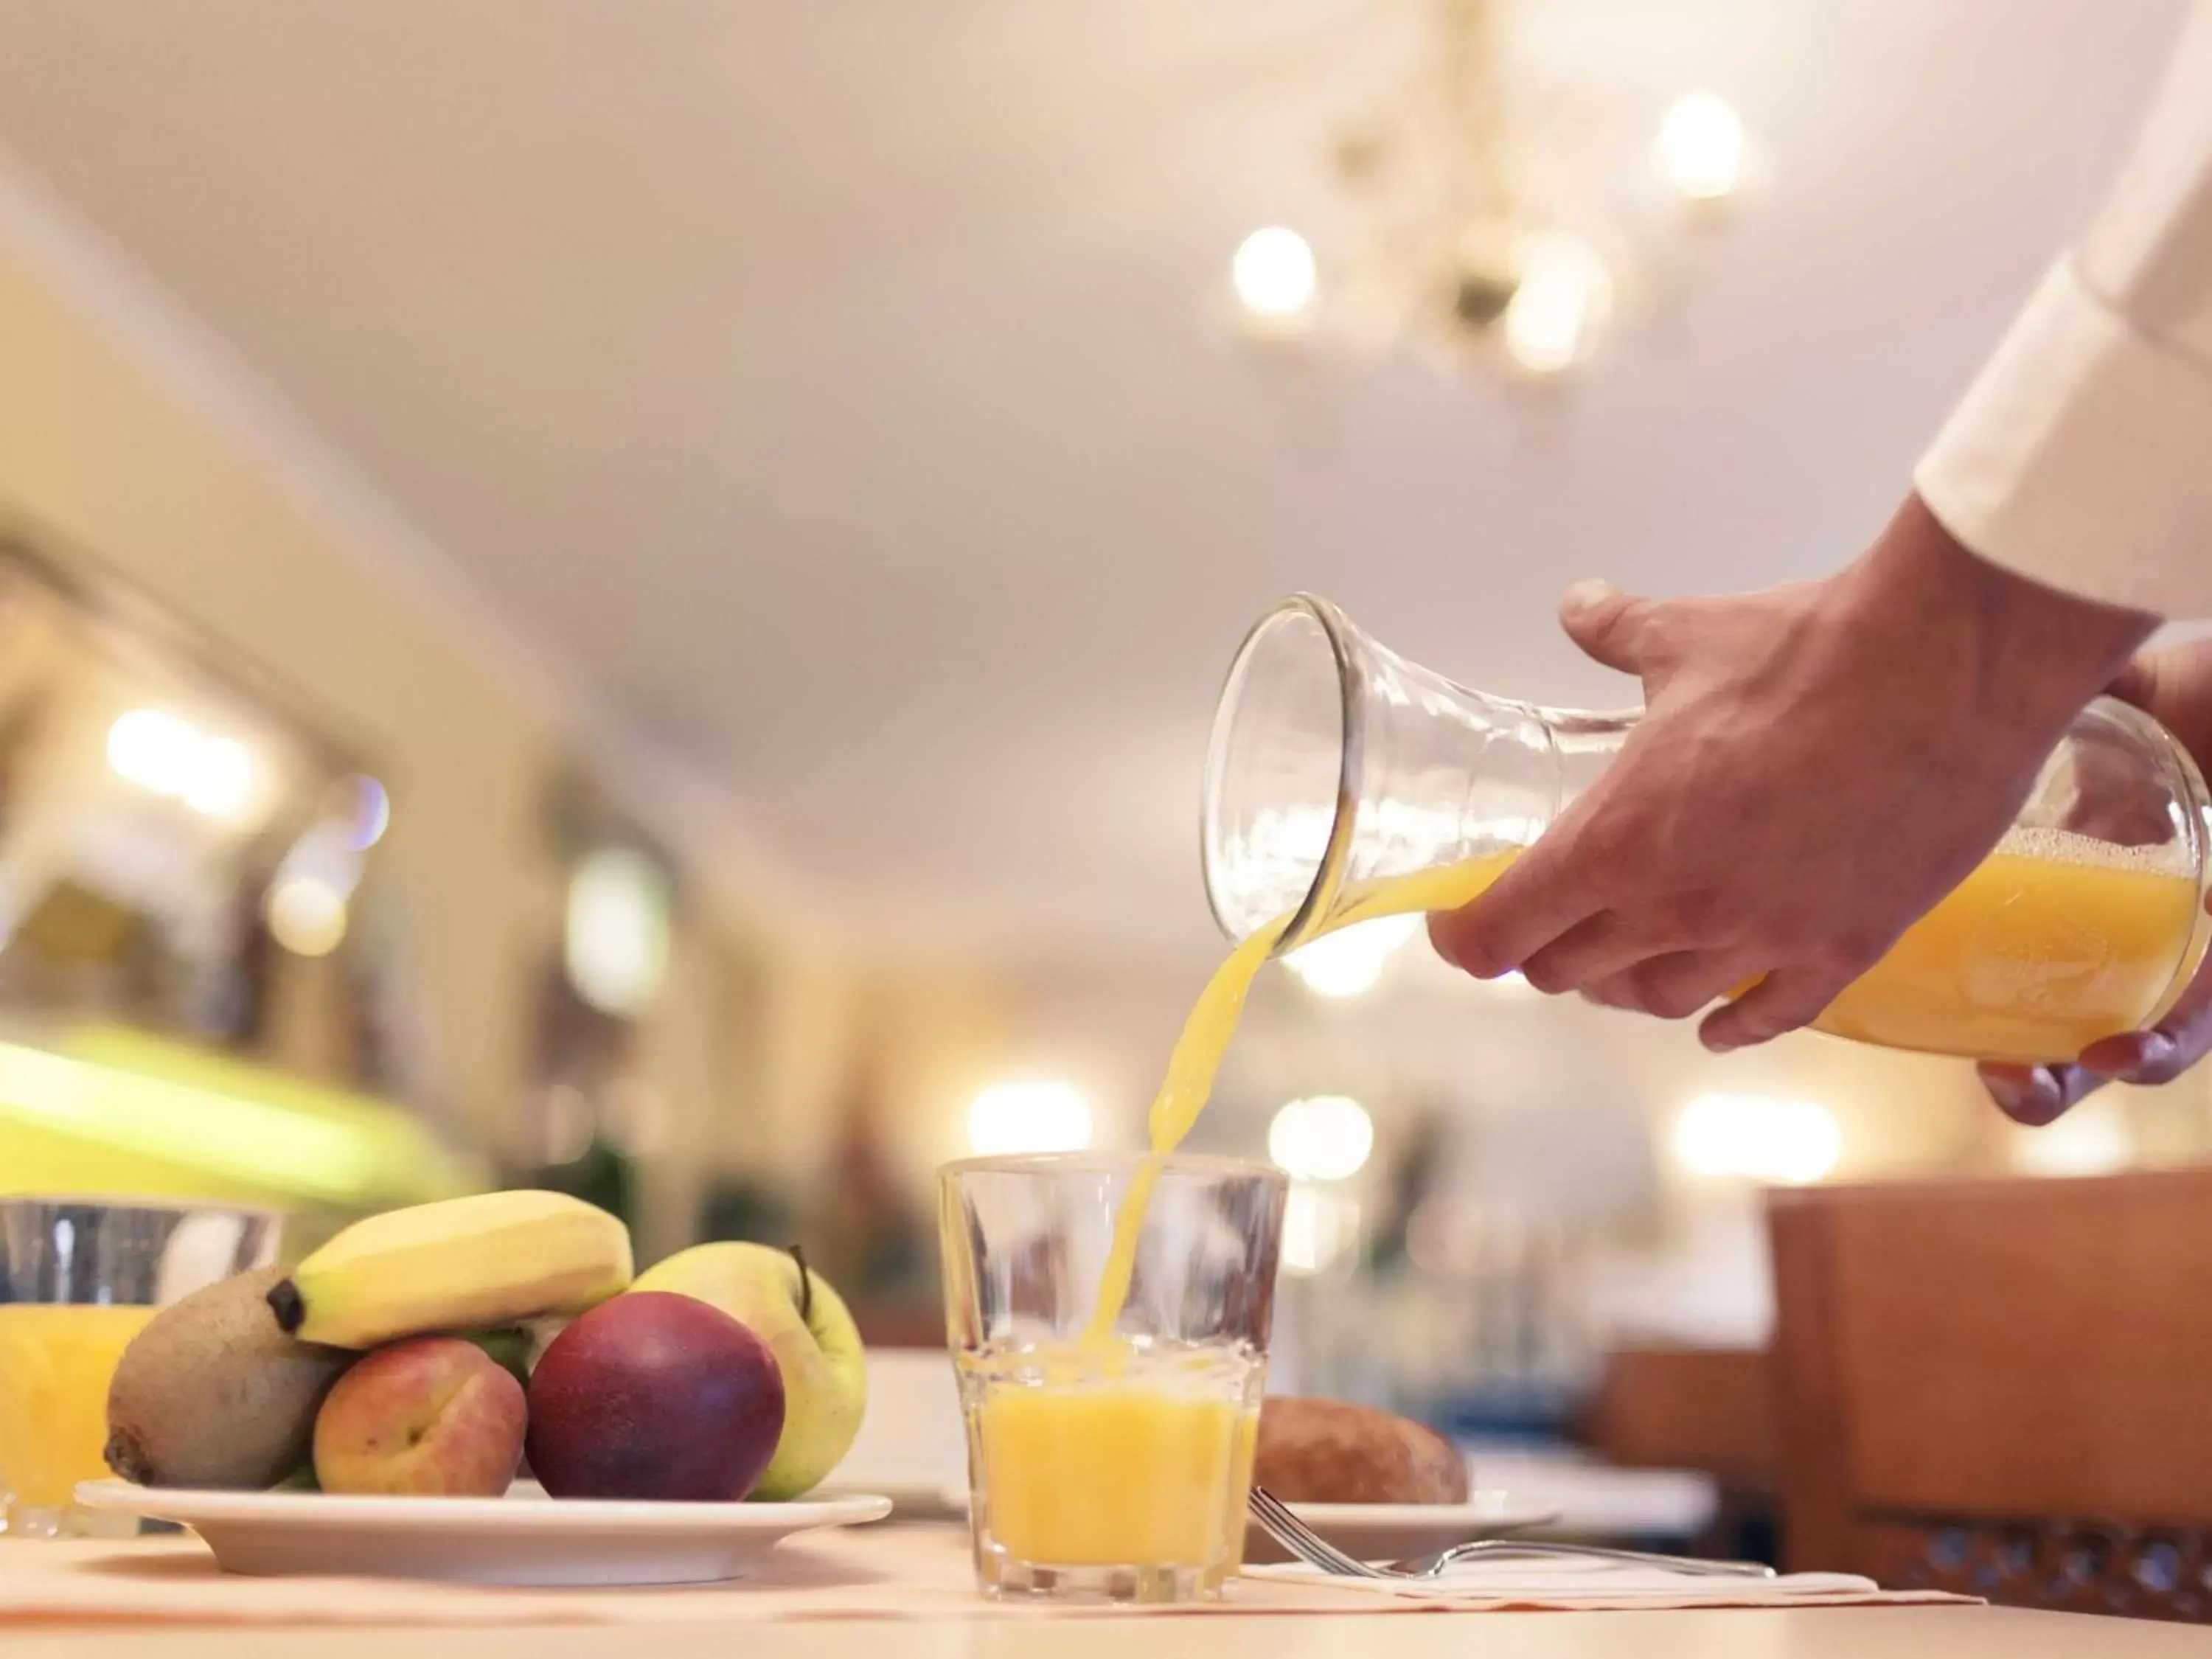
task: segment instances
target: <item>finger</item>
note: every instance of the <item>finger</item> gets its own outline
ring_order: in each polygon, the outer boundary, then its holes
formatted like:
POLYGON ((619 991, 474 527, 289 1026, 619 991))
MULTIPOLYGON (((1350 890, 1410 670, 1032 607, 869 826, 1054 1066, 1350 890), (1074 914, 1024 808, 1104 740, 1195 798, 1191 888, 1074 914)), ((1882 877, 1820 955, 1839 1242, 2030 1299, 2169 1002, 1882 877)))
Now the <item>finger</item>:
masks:
POLYGON ((2159 1085, 2170 1082, 2197 1064, 2212 1048, 2212 968, 2202 969, 2166 1014, 2151 1030, 2103 1039, 2083 1052, 2079 1064, 2100 1076, 2137 1084, 2159 1085))
POLYGON ((1656 956, 1622 972, 1582 989, 1586 999, 1609 1006, 1632 1010, 1665 1019, 1686 1019, 1753 976, 1734 955, 1711 951, 1675 951, 1656 956))
POLYGON ((2201 970, 2158 1026, 2148 1030, 2118 1034, 2091 1044, 2073 1065, 2033 1066, 1985 1062, 1978 1068, 1987 1093, 2007 1115, 2030 1127, 2047 1125, 2110 1080, 2154 1085, 2171 1081, 2212 1051, 2212 968, 2201 970))
POLYGON ((2148 708, 2158 694, 2160 679, 2160 660, 2156 653, 2147 653, 2132 659, 2106 688, 2106 695, 2139 708, 2148 708))
POLYGON ((1986 1062, 1978 1067, 1984 1086, 1999 1109, 2014 1121, 2030 1128, 2045 1127, 2104 1084, 2107 1079, 2077 1065, 2026 1066, 1986 1062))
POLYGON ((1562 598, 1559 613, 1562 625, 1574 642, 1587 654, 1606 666, 1641 678, 1652 665, 1656 645, 1650 623, 1657 608, 1652 602, 1630 594, 1606 581, 1588 580, 1571 586, 1562 598))
POLYGON ((1521 971, 1530 985, 1549 995, 1579 990, 1619 974, 1652 954, 1650 947, 1633 941, 1620 918, 1610 911, 1600 911, 1571 927, 1521 963, 1521 971))
POLYGON ((1708 1049, 1719 1054, 1760 1043, 1810 1024, 1849 983, 1849 977, 1805 969, 1785 969, 1769 974, 1740 997, 1708 1017, 1699 1027, 1700 1040, 1708 1049))
POLYGON ((2110 1039, 2087 1050, 2077 1066, 2101 1081, 2112 1080, 2145 1085, 2161 1085, 2183 1075, 2205 1056, 2209 1036, 2201 1027, 2191 1036, 2184 1038, 2157 1030, 2133 1035, 2129 1039, 2110 1039))
POLYGON ((1478 978, 1491 979, 1516 969, 1551 942, 1593 915, 1600 907, 1590 896, 1594 884, 1577 872, 1571 839, 1560 841, 1557 826, 1551 834, 1516 859, 1485 893, 1455 912, 1432 913, 1427 920, 1431 940, 1440 957, 1478 978))
POLYGON ((2168 1081, 2171 1076, 2153 1078, 2148 1073, 2170 1064, 2177 1048, 2172 1038, 2161 1030, 2128 1032, 2100 1040, 2084 1051, 2076 1061, 2077 1067, 2100 1079, 2130 1081, 2168 1081))

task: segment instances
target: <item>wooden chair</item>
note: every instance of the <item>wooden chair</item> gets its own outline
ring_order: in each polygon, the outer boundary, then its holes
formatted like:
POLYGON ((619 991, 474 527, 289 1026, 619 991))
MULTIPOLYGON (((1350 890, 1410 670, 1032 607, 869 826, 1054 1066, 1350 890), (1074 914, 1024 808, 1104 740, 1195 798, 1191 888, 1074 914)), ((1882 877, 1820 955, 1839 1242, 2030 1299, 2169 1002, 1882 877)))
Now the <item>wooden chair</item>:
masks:
POLYGON ((1695 1470, 1714 1478, 1718 1503, 1711 1524, 1687 1546, 1690 1553, 1771 1560, 1774 1548, 1776 1455, 1770 1405, 1773 1393, 1771 1358, 1763 1349, 1641 1343, 1613 1349, 1606 1355, 1597 1388, 1580 1425, 1581 1437, 1609 1462, 1623 1468, 1695 1470))
POLYGON ((1856 1571, 1892 1585, 1951 1588, 2012 1604, 2212 1622, 2212 1169, 2069 1181, 2014 1181, 1778 1192, 1768 1203, 1778 1304, 1775 1359, 1784 1540, 1791 1566, 1856 1571))
POLYGON ((1709 1473, 1726 1485, 1752 1492, 1772 1487, 1776 1462, 1770 1407, 1772 1388, 1769 1356, 1759 1349, 1650 1344, 1616 1348, 1607 1355, 1587 1424, 1590 1443, 1611 1462, 1627 1468, 1687 1468, 1709 1473))

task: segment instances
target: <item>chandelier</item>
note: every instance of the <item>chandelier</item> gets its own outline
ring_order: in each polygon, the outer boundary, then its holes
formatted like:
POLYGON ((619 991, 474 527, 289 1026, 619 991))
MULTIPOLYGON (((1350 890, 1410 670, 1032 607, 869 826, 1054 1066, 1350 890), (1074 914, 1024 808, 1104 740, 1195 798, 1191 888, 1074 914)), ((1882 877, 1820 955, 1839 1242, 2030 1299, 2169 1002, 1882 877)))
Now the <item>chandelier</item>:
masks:
POLYGON ((1686 234, 1725 216, 1747 177, 1751 146, 1736 110, 1713 91, 1687 90, 1660 114, 1643 155, 1579 157, 1587 170, 1636 173, 1668 210, 1629 224, 1595 200, 1528 189, 1527 176, 1547 172, 1545 149, 1571 142, 1565 131, 1516 118, 1516 93, 1527 90, 1502 53, 1499 0, 1427 0, 1425 26, 1412 69, 1377 117, 1337 131, 1328 149, 1332 175, 1344 196, 1349 231, 1317 251, 1299 230, 1279 224, 1255 230, 1235 252, 1229 270, 1234 321, 1248 337, 1275 343, 1328 333, 1368 346, 1412 343, 1519 379, 1550 379, 1589 360, 1632 291, 1657 263, 1654 238, 1686 234))

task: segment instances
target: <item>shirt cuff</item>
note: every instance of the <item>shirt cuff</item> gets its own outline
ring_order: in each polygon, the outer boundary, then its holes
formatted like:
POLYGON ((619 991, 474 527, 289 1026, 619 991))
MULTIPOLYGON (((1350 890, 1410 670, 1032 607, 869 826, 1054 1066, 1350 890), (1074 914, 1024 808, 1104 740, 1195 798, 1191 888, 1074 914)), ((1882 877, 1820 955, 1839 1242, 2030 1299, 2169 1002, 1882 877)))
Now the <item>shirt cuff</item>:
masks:
POLYGON ((1941 523, 1978 556, 2051 587, 2172 617, 2212 615, 2212 368, 2139 331, 2087 288, 2070 256, 2054 265, 1916 469, 1915 488, 1941 523))

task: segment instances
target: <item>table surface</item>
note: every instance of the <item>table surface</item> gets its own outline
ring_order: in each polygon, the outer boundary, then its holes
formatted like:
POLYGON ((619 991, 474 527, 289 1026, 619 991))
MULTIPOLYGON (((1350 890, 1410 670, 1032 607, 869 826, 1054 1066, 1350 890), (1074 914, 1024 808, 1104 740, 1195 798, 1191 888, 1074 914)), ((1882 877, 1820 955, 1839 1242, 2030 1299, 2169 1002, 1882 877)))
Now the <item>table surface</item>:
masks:
POLYGON ((1091 1618, 1058 1622, 811 1623, 705 1628, 423 1629, 13 1628, 3 1638, 8 1659, 380 1659, 402 1651, 411 1659, 632 1659, 642 1650, 660 1659, 1030 1659, 1046 1651, 1059 1659, 2206 1659, 2212 1637, 2204 1628, 1990 1608, 1887 1607, 1823 1610, 1279 1617, 1091 1618))

